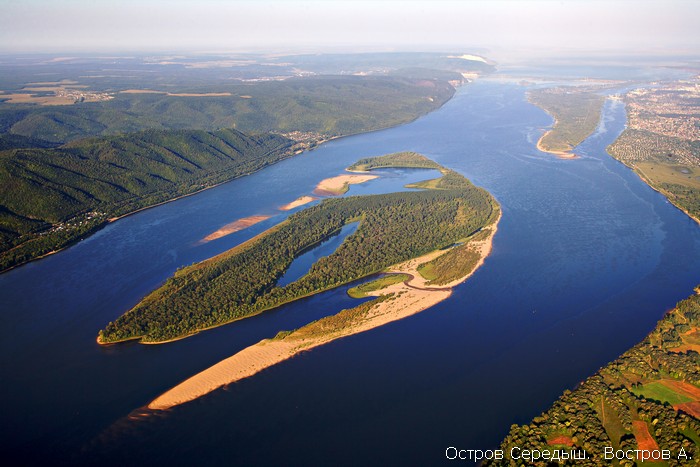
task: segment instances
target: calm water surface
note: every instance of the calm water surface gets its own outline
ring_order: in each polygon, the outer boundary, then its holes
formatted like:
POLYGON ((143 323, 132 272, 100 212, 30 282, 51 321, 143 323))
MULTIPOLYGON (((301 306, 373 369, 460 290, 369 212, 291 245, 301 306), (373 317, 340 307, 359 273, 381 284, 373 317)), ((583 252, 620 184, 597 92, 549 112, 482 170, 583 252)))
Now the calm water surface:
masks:
MULTIPOLYGON (((249 465, 378 464, 431 465, 444 462, 445 448, 486 449, 495 447, 512 423, 526 422, 550 404, 555 398, 644 337, 667 309, 689 294, 700 279, 700 228, 604 152, 626 123, 623 105, 608 101, 599 130, 579 147, 580 159, 566 162, 538 152, 533 144, 552 119, 524 100, 524 87, 486 80, 464 88, 441 109, 409 125, 335 141, 240 180, 121 220, 68 250, 0 276, 1 451, 24 464, 49 463, 119 465, 249 465), (323 346, 180 408, 132 421, 126 416, 181 380, 280 330, 291 329, 358 303, 346 297, 345 288, 319 295, 259 316, 166 345, 147 346, 135 344, 101 347, 95 343, 96 332, 181 267, 217 254, 270 227, 287 216, 276 208, 312 191, 319 179, 335 175, 359 158, 404 150, 415 150, 461 173, 496 196, 505 212, 488 262, 448 300, 413 317, 323 346), (232 220, 256 214, 273 214, 269 220, 215 241, 200 245, 200 239, 232 220)), ((352 187, 348 195, 394 191, 409 182, 429 178, 425 171, 387 170, 380 179, 352 187)))

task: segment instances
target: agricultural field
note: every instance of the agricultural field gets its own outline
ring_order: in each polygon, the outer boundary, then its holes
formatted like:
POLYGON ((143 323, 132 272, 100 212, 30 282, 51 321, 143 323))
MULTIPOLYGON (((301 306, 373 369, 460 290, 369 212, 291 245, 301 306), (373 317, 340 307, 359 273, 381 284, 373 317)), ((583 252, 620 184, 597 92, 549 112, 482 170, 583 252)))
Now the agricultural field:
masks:
MULTIPOLYGON (((683 465, 678 456, 681 452, 689 459, 700 457, 700 353, 686 348, 697 343, 696 331, 700 320, 700 295, 694 295, 680 303, 664 317, 646 339, 592 376, 573 391, 566 391, 552 407, 526 425, 514 425, 500 447, 508 452, 512 446, 527 446, 531 449, 546 449, 556 446, 585 450, 589 457, 576 464, 592 466, 610 463, 603 458, 606 445, 617 449, 666 449, 671 451, 671 460, 652 465, 683 465)), ((517 465, 505 459, 503 463, 488 462, 484 465, 517 465)), ((612 465, 634 465, 624 460, 612 465)))

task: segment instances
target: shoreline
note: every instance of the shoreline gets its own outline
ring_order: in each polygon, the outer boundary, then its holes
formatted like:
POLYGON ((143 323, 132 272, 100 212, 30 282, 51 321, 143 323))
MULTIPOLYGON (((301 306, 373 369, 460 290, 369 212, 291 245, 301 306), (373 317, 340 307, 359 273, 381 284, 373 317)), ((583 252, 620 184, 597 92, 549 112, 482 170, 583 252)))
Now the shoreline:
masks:
POLYGON ((616 160, 632 171, 634 173, 648 186, 653 190, 660 194, 672 205, 698 224, 700 224, 700 219, 690 214, 686 209, 681 206, 677 204, 672 200, 671 196, 659 188, 655 187, 641 169, 635 166, 631 166, 626 164, 612 155, 609 156, 616 160))
POLYGON ((581 157, 572 152, 568 152, 551 150, 545 149, 542 144, 543 139, 554 130, 550 129, 545 132, 539 139, 535 147, 541 152, 551 154, 561 159, 571 160, 572 159, 577 159, 581 157))
POLYGON ((540 152, 546 153, 554 155, 559 158, 568 160, 575 159, 579 158, 579 156, 572 152, 559 151, 546 149, 542 144, 544 138, 552 132, 555 128, 559 122, 555 115, 553 115, 550 111, 530 100, 529 96, 526 101, 535 106, 543 111, 553 119, 553 122, 550 129, 546 130, 540 137, 537 142, 536 147, 540 152))
MULTIPOLYGON (((250 175, 259 171, 269 166, 267 164, 252 172, 219 182, 213 185, 204 187, 193 192, 185 194, 172 198, 128 212, 119 216, 107 219, 104 224, 92 232, 84 236, 79 236, 72 242, 62 247, 37 257, 32 258, 14 265, 6 269, 0 270, 0 275, 22 266, 60 252, 91 236, 113 222, 145 210, 153 208, 188 197, 230 182, 242 177, 250 175)), ((454 91, 447 99, 438 106, 428 111, 402 122, 364 131, 360 131, 343 135, 330 136, 322 139, 310 148, 301 152, 291 152, 286 156, 274 163, 281 162, 292 157, 308 152, 312 151, 326 143, 335 140, 387 130, 411 123, 431 113, 440 109, 446 104, 453 99, 458 90, 456 86, 452 86, 454 91)))
POLYGON ((369 294, 373 296, 389 296, 384 300, 371 304, 366 313, 355 314, 363 305, 339 313, 314 322, 293 331, 281 338, 265 339, 248 347, 193 376, 160 395, 148 404, 147 408, 153 410, 165 410, 189 402, 227 385, 252 376, 300 353, 323 345, 341 338, 361 333, 416 314, 448 298, 452 293, 452 288, 468 279, 481 267, 492 250, 493 242, 503 211, 499 209, 498 217, 486 227, 491 232, 485 239, 474 242, 480 254, 479 261, 470 272, 446 285, 429 287, 417 271, 419 265, 450 250, 438 250, 390 267, 389 272, 408 274, 412 278, 403 283, 395 284, 369 294), (343 324, 336 325, 334 318, 343 324), (317 330, 321 335, 312 335, 317 330))

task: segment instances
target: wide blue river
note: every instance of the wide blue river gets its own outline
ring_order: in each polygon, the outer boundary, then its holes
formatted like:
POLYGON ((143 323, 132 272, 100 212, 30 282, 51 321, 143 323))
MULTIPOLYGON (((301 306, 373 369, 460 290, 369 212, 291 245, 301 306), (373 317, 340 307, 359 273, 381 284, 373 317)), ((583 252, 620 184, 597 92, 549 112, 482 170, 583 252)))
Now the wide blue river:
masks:
MULTIPOLYGON (((21 464, 164 465, 431 465, 445 462, 445 448, 484 449, 494 448, 512 424, 530 421, 560 395, 643 338, 661 316, 700 282, 700 228, 604 151, 625 126, 624 105, 608 100, 598 131, 579 147, 579 160, 560 160, 537 151, 534 143, 552 119, 524 99, 524 87, 486 80, 464 87, 441 109, 405 126, 336 140, 240 180, 122 219, 65 251, 0 276, 0 454, 21 464), (444 302, 413 317, 312 350, 257 375, 166 413, 145 414, 137 409, 187 377, 280 330, 295 328, 356 303, 339 289, 168 345, 126 344, 100 348, 95 341, 96 333, 181 267, 217 254, 277 223, 287 215, 276 208, 310 192, 319 180, 337 174, 359 158, 403 150, 415 150, 463 174, 495 195, 504 208, 492 254, 481 269, 444 302), (274 215, 270 220, 204 245, 198 241, 228 222, 255 214, 274 215)), ((389 192, 429 175, 421 171, 387 171, 381 179, 351 188, 350 194, 389 192)))

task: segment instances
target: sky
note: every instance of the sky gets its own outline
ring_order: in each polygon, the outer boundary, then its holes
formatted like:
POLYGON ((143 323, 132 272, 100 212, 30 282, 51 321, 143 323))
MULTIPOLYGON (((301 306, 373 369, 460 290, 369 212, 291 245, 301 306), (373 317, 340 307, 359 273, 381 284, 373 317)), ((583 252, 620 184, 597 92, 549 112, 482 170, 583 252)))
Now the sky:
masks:
POLYGON ((308 51, 435 50, 518 49, 559 50, 625 50, 641 52, 680 53, 700 50, 700 0, 480 0, 446 1, 374 0, 370 1, 212 0, 0 0, 0 52, 168 52, 308 51))

